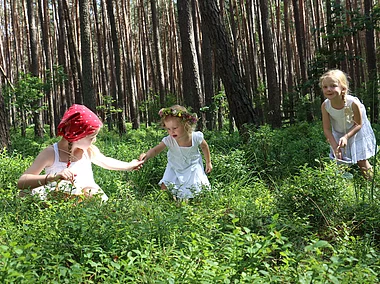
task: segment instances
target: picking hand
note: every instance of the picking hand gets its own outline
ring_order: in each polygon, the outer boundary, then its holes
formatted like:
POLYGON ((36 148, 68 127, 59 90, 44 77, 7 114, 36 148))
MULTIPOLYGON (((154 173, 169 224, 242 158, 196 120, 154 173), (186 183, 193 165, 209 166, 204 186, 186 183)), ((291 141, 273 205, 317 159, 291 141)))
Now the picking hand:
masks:
POLYGON ((335 152, 335 157, 336 159, 340 159, 341 161, 342 157, 342 153, 340 149, 341 147, 338 145, 337 149, 336 147, 334 154, 335 152))
POLYGON ((347 134, 345 135, 339 139, 338 148, 345 148, 348 143, 348 139, 347 134))
POLYGON ((71 182, 74 182, 74 180, 77 175, 78 174, 73 173, 70 169, 67 168, 62 171, 56 174, 55 178, 57 179, 55 180, 67 180, 71 182))
POLYGON ((142 153, 141 155, 140 153, 139 160, 141 161, 145 160, 146 156, 146 153, 142 153))

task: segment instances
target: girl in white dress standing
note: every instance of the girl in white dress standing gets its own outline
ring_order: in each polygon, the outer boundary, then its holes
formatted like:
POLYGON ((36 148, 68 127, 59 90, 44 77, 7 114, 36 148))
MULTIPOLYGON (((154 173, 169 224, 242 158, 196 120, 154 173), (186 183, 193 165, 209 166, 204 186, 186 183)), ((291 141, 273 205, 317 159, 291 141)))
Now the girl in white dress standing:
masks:
POLYGON ((331 146, 331 150, 330 157, 342 161, 348 161, 353 164, 357 163, 361 170, 364 176, 368 179, 372 179, 372 168, 368 159, 376 154, 376 143, 374 133, 367 117, 365 108, 358 98, 349 95, 349 85, 346 74, 339 70, 330 70, 320 77, 320 85, 323 91, 324 96, 326 99, 322 104, 321 108, 324 134, 331 146))
POLYGON ((163 138, 159 144, 146 152, 140 155, 140 159, 145 161, 156 156, 168 147, 167 157, 168 161, 164 175, 159 184, 163 190, 170 189, 175 199, 187 199, 192 198, 205 187, 209 188, 210 184, 206 174, 212 172, 212 166, 209 147, 205 140, 202 132, 194 131, 197 121, 197 116, 188 112, 186 108, 178 105, 167 108, 164 108, 159 111, 162 125, 167 131, 169 135, 163 138), (206 162, 206 167, 204 171, 202 157, 199 151, 199 147, 201 148, 206 162))

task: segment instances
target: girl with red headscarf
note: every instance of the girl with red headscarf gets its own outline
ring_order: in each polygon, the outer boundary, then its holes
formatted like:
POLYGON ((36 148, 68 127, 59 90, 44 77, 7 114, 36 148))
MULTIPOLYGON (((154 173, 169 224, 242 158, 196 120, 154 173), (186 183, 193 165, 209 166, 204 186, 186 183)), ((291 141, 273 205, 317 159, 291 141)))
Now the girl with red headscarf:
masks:
POLYGON ((128 171, 139 169, 142 165, 144 161, 133 160, 130 162, 125 162, 103 155, 97 147, 93 144, 100 129, 102 124, 97 115, 83 105, 74 104, 67 110, 58 126, 58 136, 63 136, 60 141, 44 149, 36 158, 30 167, 23 173, 18 182, 19 189, 31 189, 33 194, 38 194, 41 199, 45 199, 49 191, 58 189, 70 194, 90 196, 97 194, 101 195, 102 200, 106 201, 108 198, 106 195, 94 181, 92 167, 92 163, 109 170, 121 170, 128 171), (40 174, 45 169, 45 174, 40 174))

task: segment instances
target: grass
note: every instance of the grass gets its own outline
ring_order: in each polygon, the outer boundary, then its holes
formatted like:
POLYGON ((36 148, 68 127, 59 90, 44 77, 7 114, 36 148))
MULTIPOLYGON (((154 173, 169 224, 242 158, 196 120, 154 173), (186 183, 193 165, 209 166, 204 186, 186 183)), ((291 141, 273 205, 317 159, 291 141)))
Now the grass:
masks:
MULTIPOLYGON (((327 159, 328 147, 323 137, 320 124, 300 124, 277 130, 264 127, 251 135, 248 143, 244 144, 236 133, 206 132, 205 137, 210 146, 214 170, 209 176, 213 188, 187 203, 176 204, 168 194, 160 190, 157 184, 166 167, 166 157, 164 153, 149 161, 140 171, 129 173, 108 171, 94 166, 95 179, 110 198, 105 205, 94 199, 77 204, 75 200, 66 201, 55 199, 43 202, 32 197, 19 198, 16 183, 19 176, 30 164, 41 149, 57 139, 33 142, 31 131, 25 140, 14 134, 12 149, 0 153, 0 192, 2 196, 0 203, 0 282, 5 283, 378 283, 380 267, 379 254, 379 188, 364 180, 355 169, 341 168, 327 159), (347 171, 353 172, 353 179, 348 179, 342 174, 347 171)), ((96 143, 103 153, 119 159, 130 160, 160 142, 165 133, 152 127, 147 129, 129 130, 126 136, 120 137, 115 133, 102 130, 96 143)))

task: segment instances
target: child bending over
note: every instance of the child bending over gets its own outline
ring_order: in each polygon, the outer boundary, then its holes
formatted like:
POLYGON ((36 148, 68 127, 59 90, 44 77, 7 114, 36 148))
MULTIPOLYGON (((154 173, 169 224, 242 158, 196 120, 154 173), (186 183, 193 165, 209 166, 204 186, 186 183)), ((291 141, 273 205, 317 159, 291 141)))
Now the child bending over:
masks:
POLYGON ((325 99, 321 107, 324 134, 331 146, 331 150, 330 157, 342 161, 348 161, 354 164, 357 163, 366 179, 372 179, 372 168, 367 159, 375 155, 376 149, 376 143, 374 133, 367 117, 365 108, 358 98, 354 97, 349 94, 349 85, 346 74, 339 70, 330 70, 320 77, 320 83, 325 99))

